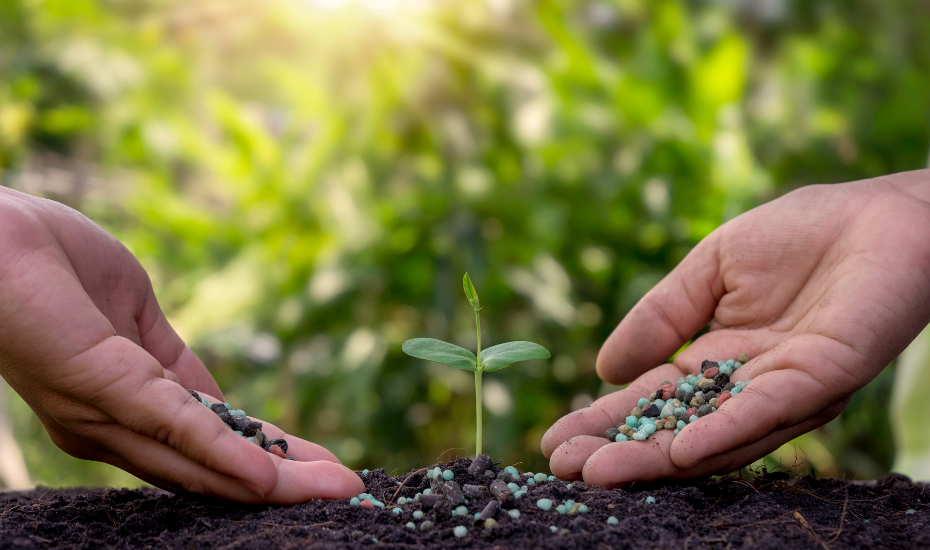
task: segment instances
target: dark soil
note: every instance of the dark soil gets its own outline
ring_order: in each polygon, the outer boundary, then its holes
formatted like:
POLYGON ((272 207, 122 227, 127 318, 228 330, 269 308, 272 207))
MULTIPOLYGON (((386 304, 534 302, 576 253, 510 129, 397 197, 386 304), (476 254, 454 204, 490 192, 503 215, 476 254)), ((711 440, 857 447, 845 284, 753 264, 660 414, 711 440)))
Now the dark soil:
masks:
MULTIPOLYGON (((0 548, 206 548, 215 549, 358 548, 377 546, 392 548, 495 548, 499 549, 590 548, 829 548, 930 548, 928 486, 894 474, 869 483, 813 478, 788 479, 783 473, 743 480, 735 475, 682 485, 634 486, 628 489, 569 488, 561 481, 540 483, 515 503, 522 517, 512 520, 505 512, 497 515, 498 526, 487 532, 469 516, 437 520, 431 510, 419 521, 411 516, 422 505, 416 500, 403 505, 403 515, 390 512, 399 496, 410 498, 430 485, 423 469, 394 478, 377 469, 366 476, 367 492, 387 505, 384 510, 353 506, 347 501, 315 501, 295 506, 246 506, 147 489, 52 490, 0 493, 0 548), (589 513, 560 516, 554 509, 545 513, 535 505, 543 497, 559 502, 569 499, 588 505, 589 513), (410 520, 418 526, 429 519, 436 527, 425 533, 404 526, 410 520), (465 525, 469 533, 460 539, 453 535, 454 526, 465 525), (615 516, 620 522, 608 526, 607 517, 615 516), (655 504, 645 504, 647 496, 655 497, 655 504)), ((467 475, 468 458, 442 465, 454 471, 457 484, 488 484, 488 479, 467 475)), ((468 505, 470 515, 482 511, 488 500, 475 497, 468 505)))

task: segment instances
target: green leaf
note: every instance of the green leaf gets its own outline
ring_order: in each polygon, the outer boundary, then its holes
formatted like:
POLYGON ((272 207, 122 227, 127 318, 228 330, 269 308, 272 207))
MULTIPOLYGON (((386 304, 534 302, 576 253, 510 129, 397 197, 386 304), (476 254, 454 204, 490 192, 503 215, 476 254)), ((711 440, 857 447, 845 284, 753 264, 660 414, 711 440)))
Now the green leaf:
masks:
POLYGON ((468 274, 466 273, 463 279, 463 284, 465 293, 469 302, 477 312, 480 308, 480 303, 476 291, 468 274))
POLYGON ((428 338, 414 338, 403 343, 402 350, 411 356, 444 364, 464 370, 475 371, 477 359, 473 353, 461 347, 440 340, 428 338))
POLYGON ((489 372, 505 368, 516 362, 533 359, 546 359, 550 357, 550 353, 542 346, 531 342, 521 341, 515 341, 501 344, 488 348, 482 351, 482 364, 483 370, 489 372))

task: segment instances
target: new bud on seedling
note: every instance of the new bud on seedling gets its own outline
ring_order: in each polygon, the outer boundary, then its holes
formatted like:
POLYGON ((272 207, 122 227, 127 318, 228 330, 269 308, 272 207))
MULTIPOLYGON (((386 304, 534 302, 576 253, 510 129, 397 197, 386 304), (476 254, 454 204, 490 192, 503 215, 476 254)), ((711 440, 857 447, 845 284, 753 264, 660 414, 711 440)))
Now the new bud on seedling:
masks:
POLYGON ((477 345, 477 355, 465 349, 450 343, 430 338, 417 338, 405 341, 402 347, 404 352, 414 357, 442 363, 460 369, 475 372, 476 408, 476 456, 481 455, 482 441, 482 391, 481 380, 483 372, 489 372, 505 368, 516 362, 532 359, 546 359, 551 356, 545 348, 535 343, 522 341, 512 342, 496 345, 481 352, 480 305, 477 293, 467 273, 463 277, 463 285, 466 296, 476 315, 477 345))
POLYGON ((480 302, 476 291, 468 274, 466 273, 463 279, 463 285, 466 296, 473 308, 477 313, 480 309, 480 302))

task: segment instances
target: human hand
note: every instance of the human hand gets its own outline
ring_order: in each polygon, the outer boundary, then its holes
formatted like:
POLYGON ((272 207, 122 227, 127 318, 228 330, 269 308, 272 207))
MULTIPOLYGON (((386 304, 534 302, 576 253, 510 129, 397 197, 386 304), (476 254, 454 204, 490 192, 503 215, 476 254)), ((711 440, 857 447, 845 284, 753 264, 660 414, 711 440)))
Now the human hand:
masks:
POLYGON ((632 384, 558 420, 544 435, 541 446, 553 473, 563 479, 582 479, 591 484, 610 487, 637 481, 695 477, 734 470, 765 455, 794 438, 837 417, 854 392, 869 382, 910 343, 930 320, 930 171, 923 170, 846 184, 805 187, 744 214, 716 229, 630 311, 603 345, 597 361, 597 372, 607 382, 632 384), (742 392, 726 401, 716 412, 687 425, 676 437, 669 429, 657 432, 644 442, 609 443, 603 433, 621 423, 640 398, 655 392, 661 382, 700 372, 701 361, 734 359, 742 352, 753 359, 733 374, 732 381, 753 379, 742 392), (710 331, 694 341, 670 363, 657 367, 711 320, 710 331))
POLYGON ((132 254, 108 233, 79 213, 60 204, 0 187, 0 373, 36 412, 55 444, 73 456, 111 463, 151 483, 170 490, 207 494, 244 502, 296 503, 315 498, 347 498, 365 491, 362 481, 324 448, 292 436, 265 422, 263 430, 270 438, 285 438, 294 461, 284 460, 265 451, 229 429, 215 413, 195 400, 184 388, 194 389, 222 403, 223 395, 204 365, 171 328, 157 302, 147 275, 132 254))

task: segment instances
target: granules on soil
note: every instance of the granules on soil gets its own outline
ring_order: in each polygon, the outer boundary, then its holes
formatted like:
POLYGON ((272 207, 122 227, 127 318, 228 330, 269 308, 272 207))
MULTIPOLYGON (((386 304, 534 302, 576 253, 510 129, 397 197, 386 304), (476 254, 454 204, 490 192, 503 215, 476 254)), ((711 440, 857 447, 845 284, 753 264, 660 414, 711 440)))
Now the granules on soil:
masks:
POLYGON ((675 436, 690 423, 716 411, 724 402, 742 391, 751 380, 734 382, 730 382, 730 376, 750 359, 744 353, 735 360, 719 361, 706 360, 702 362, 700 374, 689 375, 682 377, 674 384, 669 381, 663 381, 655 392, 647 397, 640 398, 637 404, 623 422, 615 428, 609 428, 605 433, 606 438, 615 442, 644 441, 656 431, 665 429, 674 430, 675 436))
MULTIPOLYGON (((0 548, 178 548, 280 549, 297 547, 318 549, 384 547, 402 549, 436 548, 455 549, 683 548, 909 548, 930 547, 928 487, 893 474, 872 483, 810 478, 790 479, 783 473, 745 479, 737 475, 680 484, 636 484, 626 489, 605 489, 551 479, 527 487, 527 494, 498 510, 495 518, 479 519, 492 498, 483 491, 473 491, 465 506, 467 515, 447 515, 423 506, 422 498, 433 482, 423 468, 392 478, 382 470, 372 470, 365 478, 366 494, 385 504, 386 508, 353 506, 348 501, 314 501, 294 506, 249 506, 152 490, 40 490, 0 494, 0 548), (536 502, 544 498, 563 506, 573 501, 573 514, 540 509, 536 502), (455 527, 465 528, 464 536, 456 537, 455 527), (589 512, 579 514, 582 504, 589 512)), ((491 477, 469 475, 469 458, 440 465, 442 471, 452 470, 456 484, 487 486, 491 477)), ((488 470, 495 479, 505 471, 494 465, 488 470)), ((521 481, 529 476, 518 472, 521 481)))

